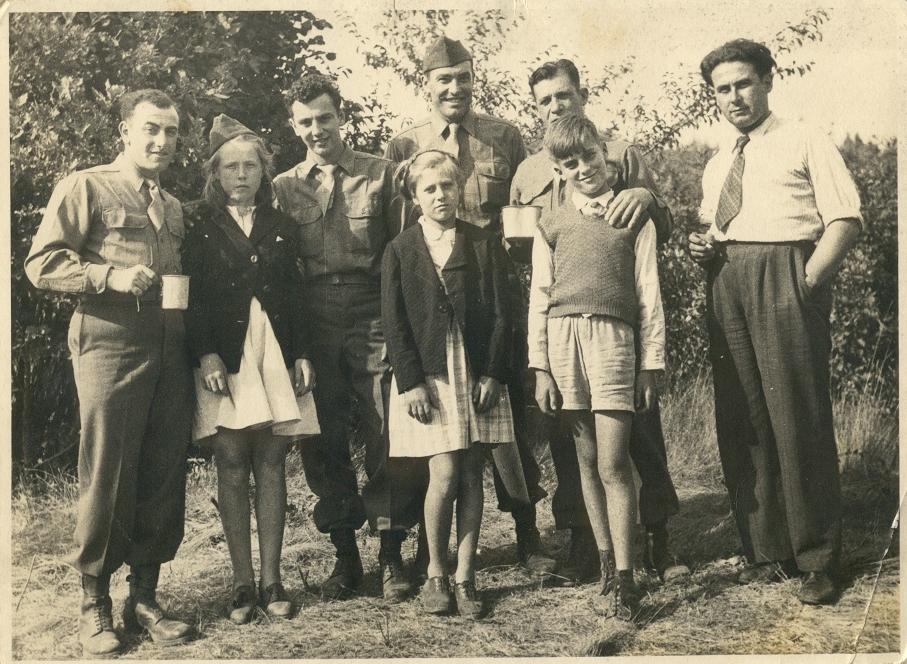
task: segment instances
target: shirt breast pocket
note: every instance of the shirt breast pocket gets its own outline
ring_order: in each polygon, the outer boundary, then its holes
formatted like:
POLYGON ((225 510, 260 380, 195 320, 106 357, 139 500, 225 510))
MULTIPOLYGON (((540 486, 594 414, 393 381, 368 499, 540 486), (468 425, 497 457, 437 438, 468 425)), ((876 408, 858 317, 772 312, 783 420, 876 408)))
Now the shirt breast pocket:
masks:
POLYGON ((382 211, 380 199, 371 197, 358 206, 351 206, 347 212, 350 233, 349 242, 349 247, 352 251, 373 254, 380 250, 386 241, 386 233, 384 221, 381 217, 382 211))
POLYGON ((475 170, 478 177, 480 191, 482 199, 482 209, 486 212, 495 212, 501 207, 507 205, 509 201, 509 193, 511 170, 507 162, 500 160, 493 160, 489 161, 476 161, 475 170))
POLYGON ((315 257, 324 253, 324 226, 323 213, 319 204, 299 206, 291 210, 290 214, 297 222, 300 228, 299 241, 299 251, 303 257, 315 257))
POLYGON ((150 266, 153 258, 150 240, 148 233, 150 220, 146 214, 127 211, 124 207, 102 209, 102 218, 105 229, 105 235, 102 245, 101 255, 107 262, 116 267, 126 268, 141 264, 150 266))

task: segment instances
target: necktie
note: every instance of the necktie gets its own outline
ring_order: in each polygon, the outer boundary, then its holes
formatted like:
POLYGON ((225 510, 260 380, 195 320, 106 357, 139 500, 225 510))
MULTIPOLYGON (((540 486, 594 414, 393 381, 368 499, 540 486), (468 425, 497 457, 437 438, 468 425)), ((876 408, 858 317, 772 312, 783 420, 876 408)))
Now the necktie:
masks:
POLYGON ((325 164, 323 165, 318 165, 317 168, 321 175, 320 175, 319 179, 322 187, 329 193, 333 191, 335 180, 334 175, 337 165, 335 164, 325 164))
POLYGON ((745 163, 743 149, 749 141, 749 136, 744 134, 738 138, 735 147, 736 156, 726 178, 720 194, 716 215, 715 222, 718 229, 724 231, 735 216, 739 213, 742 203, 742 179, 745 163))
POLYGON ((442 149, 450 154, 455 158, 459 158, 459 152, 458 133, 459 125, 456 123, 449 123, 446 129, 447 135, 442 149))
POLYGON ((150 203, 147 210, 150 220, 158 232, 164 226, 165 220, 165 207, 159 187, 155 182, 149 180, 145 180, 145 185, 147 186, 150 197, 150 203))
POLYGON ((237 212, 240 217, 240 226, 248 238, 251 233, 253 222, 253 216, 254 207, 237 207, 237 212))

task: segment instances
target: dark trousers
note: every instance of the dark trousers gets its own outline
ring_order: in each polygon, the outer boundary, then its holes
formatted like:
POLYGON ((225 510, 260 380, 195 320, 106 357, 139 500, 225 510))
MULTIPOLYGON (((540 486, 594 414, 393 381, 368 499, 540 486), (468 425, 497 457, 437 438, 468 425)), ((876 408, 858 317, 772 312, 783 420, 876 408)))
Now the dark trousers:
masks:
POLYGON ((416 523, 421 505, 406 488, 409 482, 405 461, 389 460, 385 422, 389 380, 380 315, 380 291, 377 284, 327 284, 309 285, 306 313, 311 335, 311 357, 316 373, 315 401, 322 433, 320 437, 301 446, 304 469, 309 486, 318 499, 314 509, 314 521, 318 530, 325 533, 335 529, 359 529, 368 519, 372 528, 379 530, 408 528, 416 523), (360 406, 359 431, 365 447, 364 464, 368 480, 360 496, 349 444, 354 394, 360 406))
POLYGON ((80 573, 95 576, 111 574, 125 562, 130 565, 158 565, 173 559, 183 536, 185 495, 186 451, 190 440, 194 398, 182 311, 164 311, 157 304, 143 303, 137 312, 135 302, 124 297, 123 303, 85 302, 79 306, 71 319, 68 338, 78 395, 81 425, 78 473, 80 494, 74 538, 76 549, 71 563, 80 573))
POLYGON ((829 377, 831 291, 828 283, 810 292, 804 281, 804 266, 812 250, 812 244, 731 244, 724 246, 710 267, 707 298, 710 353, 714 377, 717 438, 727 487, 746 556, 757 563, 794 558, 802 571, 828 571, 836 567, 840 551, 841 503, 836 446, 833 427, 829 377))

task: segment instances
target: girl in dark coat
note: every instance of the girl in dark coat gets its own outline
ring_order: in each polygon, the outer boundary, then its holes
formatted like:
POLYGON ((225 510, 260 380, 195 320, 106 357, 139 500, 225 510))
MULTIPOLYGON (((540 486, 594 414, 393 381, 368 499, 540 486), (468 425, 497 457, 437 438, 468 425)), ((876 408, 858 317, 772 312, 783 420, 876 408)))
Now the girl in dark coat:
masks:
POLYGON ((233 567, 233 594, 229 611, 232 622, 243 623, 250 621, 256 601, 255 579, 251 556, 250 509, 248 495, 250 470, 255 476, 255 506, 261 562, 258 602, 270 616, 289 617, 293 606, 281 583, 280 562, 286 505, 285 458, 289 440, 319 433, 311 391, 315 375, 307 353, 305 325, 301 317, 301 277, 296 265, 298 231, 294 222, 270 206, 271 158, 259 137, 225 114, 216 117, 210 133, 211 156, 204 166, 207 177, 204 201, 187 243, 184 265, 191 278, 187 321, 189 344, 199 366, 195 373, 197 401, 193 438, 212 443, 218 475, 218 505, 233 567))

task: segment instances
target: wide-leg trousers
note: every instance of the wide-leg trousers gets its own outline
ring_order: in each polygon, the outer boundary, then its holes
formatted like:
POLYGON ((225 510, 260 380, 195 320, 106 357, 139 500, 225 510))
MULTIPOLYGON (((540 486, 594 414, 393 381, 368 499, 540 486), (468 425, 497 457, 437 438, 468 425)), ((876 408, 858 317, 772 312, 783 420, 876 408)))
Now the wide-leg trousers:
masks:
POLYGON ((753 243, 729 243, 721 247, 709 270, 707 301, 710 354, 714 379, 717 437, 727 488, 745 553, 754 562, 794 559, 801 571, 831 571, 838 564, 841 542, 841 502, 837 453, 833 426, 829 376, 831 291, 829 283, 812 290, 805 283, 805 266, 814 246, 810 243, 763 244, 753 243))
POLYGON ((80 573, 95 576, 111 574, 125 562, 130 565, 162 564, 173 559, 183 536, 185 495, 186 457, 194 408, 194 395, 182 311, 162 310, 158 304, 141 302, 138 312, 135 299, 125 297, 110 301, 85 301, 77 308, 70 322, 68 340, 79 401, 81 428, 78 470, 79 497, 72 564, 80 573))

